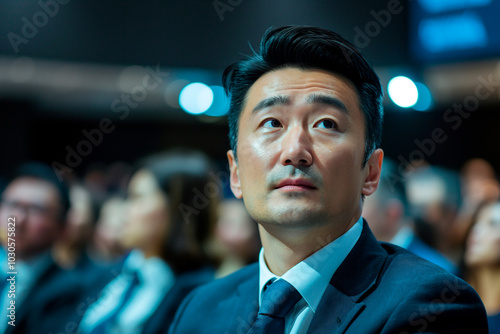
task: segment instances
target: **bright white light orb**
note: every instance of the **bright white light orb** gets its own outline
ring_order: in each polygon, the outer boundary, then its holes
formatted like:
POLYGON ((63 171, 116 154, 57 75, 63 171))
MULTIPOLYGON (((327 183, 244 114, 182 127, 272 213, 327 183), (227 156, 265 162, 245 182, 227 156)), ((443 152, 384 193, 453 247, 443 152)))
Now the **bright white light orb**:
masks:
POLYGON ((229 100, 226 95, 223 86, 210 86, 214 94, 214 98, 213 102, 211 106, 204 114, 208 116, 216 117, 220 117, 226 115, 229 109, 229 100))
POLYGON ((212 89, 208 86, 202 83, 196 82, 185 86, 180 93, 179 98, 179 104, 183 110, 191 114, 201 114, 208 110, 212 104, 214 99, 214 95, 212 89))
POLYGON ((413 109, 419 111, 428 111, 431 107, 433 102, 432 95, 429 89, 425 84, 417 82, 415 82, 416 87, 417 85, 418 93, 418 99, 417 103, 412 106, 413 109))
POLYGON ((397 105, 403 108, 407 108, 411 107, 417 103, 418 97, 418 90, 414 82, 410 79, 401 75, 390 80, 388 86, 388 93, 391 100, 397 105))

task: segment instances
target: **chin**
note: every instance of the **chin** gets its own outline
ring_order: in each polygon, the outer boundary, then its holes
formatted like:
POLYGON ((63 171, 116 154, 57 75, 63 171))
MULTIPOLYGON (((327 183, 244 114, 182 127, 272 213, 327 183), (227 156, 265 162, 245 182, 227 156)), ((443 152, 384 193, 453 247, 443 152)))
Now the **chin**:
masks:
POLYGON ((273 218, 269 220, 275 224, 275 225, 295 227, 299 228, 300 227, 307 228, 318 224, 326 219, 326 215, 313 211, 313 210, 297 206, 295 207, 288 207, 281 210, 275 210, 275 212, 271 214, 271 218, 273 218))

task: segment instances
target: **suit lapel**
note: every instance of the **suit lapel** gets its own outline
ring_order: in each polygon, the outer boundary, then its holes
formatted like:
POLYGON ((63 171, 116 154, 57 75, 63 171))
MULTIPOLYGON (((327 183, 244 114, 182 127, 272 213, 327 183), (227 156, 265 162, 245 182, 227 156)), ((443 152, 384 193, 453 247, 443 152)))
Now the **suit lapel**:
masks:
POLYGON ((238 310, 233 314, 237 314, 236 318, 238 333, 246 333, 254 323, 259 311, 259 266, 255 264, 255 271, 251 274, 251 278, 245 281, 238 286, 238 296, 234 300, 233 310, 238 310))
POLYGON ((326 290, 311 323, 309 327, 308 333, 342 333, 359 313, 364 307, 364 303, 355 303, 352 298, 344 294, 331 285, 329 285, 326 290))
POLYGON ((236 333, 246 333, 251 327, 255 321, 258 313, 258 292, 259 288, 258 284, 259 278, 259 269, 258 264, 254 264, 255 267, 248 273, 247 278, 242 280, 237 289, 237 293, 234 297, 229 299, 224 302, 225 305, 221 305, 230 317, 227 320, 233 319, 233 322, 227 321, 228 324, 230 324, 229 329, 224 333, 234 333, 236 328, 236 333))
POLYGON ((321 300, 317 310, 309 327, 308 333, 344 333, 355 319, 363 310, 366 307, 362 301, 374 289, 387 257, 386 253, 376 240, 365 221, 364 221, 362 234, 354 247, 335 273, 332 278, 321 300))

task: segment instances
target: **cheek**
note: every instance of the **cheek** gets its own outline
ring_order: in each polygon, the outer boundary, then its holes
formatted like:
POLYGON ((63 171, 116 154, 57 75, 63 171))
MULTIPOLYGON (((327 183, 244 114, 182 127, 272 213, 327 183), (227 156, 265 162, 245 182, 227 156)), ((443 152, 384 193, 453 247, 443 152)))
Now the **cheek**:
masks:
POLYGON ((468 241, 468 249, 469 257, 471 257, 477 261, 500 262, 500 233, 497 231, 492 231, 486 228, 477 228, 471 235, 468 241))
POLYGON ((44 239, 48 237, 55 237, 59 234, 59 229, 58 225, 51 221, 48 221, 43 219, 39 219, 35 217, 31 217, 30 220, 25 223, 25 227, 23 230, 25 236, 33 237, 41 239, 44 239))
POLYGON ((337 189, 337 192, 340 188, 344 191, 348 191, 348 192, 361 190, 362 178, 362 174, 361 163, 362 163, 350 148, 338 148, 337 150, 333 150, 326 156, 330 159, 321 167, 323 169, 322 174, 325 175, 325 184, 330 185, 337 189))
POLYGON ((264 149, 258 144, 247 143, 246 145, 242 145, 238 151, 239 167, 239 177, 243 192, 245 188, 251 189, 255 187, 262 187, 268 171, 271 169, 272 161, 270 152, 273 151, 271 147, 264 149))
POLYGON ((496 232, 492 237, 491 243, 492 249, 492 253, 493 253, 497 256, 495 257, 500 259, 500 236, 498 232, 496 230, 496 232))
POLYGON ((128 222, 129 228, 135 231, 140 231, 140 234, 153 234, 158 232, 166 224, 167 216, 167 211, 162 203, 151 200, 149 201, 142 201, 131 204, 130 209, 129 224, 128 222))

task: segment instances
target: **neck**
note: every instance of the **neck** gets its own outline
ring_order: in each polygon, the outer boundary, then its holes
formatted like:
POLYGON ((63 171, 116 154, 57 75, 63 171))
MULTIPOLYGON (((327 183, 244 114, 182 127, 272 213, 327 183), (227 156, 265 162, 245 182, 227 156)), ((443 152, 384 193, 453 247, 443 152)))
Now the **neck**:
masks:
POLYGON ((146 259, 153 257, 161 257, 161 256, 160 252, 147 249, 149 250, 143 250, 143 254, 146 259))
POLYGON ((333 224, 308 228, 294 228, 279 226, 265 226, 259 225, 260 234, 265 256, 266 263, 270 271, 277 276, 281 276, 294 266, 339 237, 349 230, 356 222, 359 217, 353 219, 347 224, 341 224, 337 225, 333 224))
POLYGON ((482 300, 486 310, 488 314, 495 314, 500 312, 500 266, 494 267, 482 267, 474 269, 472 275, 473 285, 482 300))
POLYGON ((60 244, 56 244, 52 250, 52 254, 56 261, 61 267, 68 268, 72 268, 77 261, 80 253, 78 248, 68 245, 60 244))

